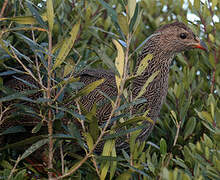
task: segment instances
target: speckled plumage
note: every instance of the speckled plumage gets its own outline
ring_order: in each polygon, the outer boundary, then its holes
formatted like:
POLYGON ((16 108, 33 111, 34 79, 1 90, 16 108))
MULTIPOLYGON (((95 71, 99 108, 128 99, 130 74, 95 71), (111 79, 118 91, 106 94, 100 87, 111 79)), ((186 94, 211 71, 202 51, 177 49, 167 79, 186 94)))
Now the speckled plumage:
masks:
MULTIPOLYGON (((133 107, 132 112, 134 113, 142 107, 143 112, 149 109, 149 117, 155 122, 158 116, 163 102, 166 96, 168 87, 168 83, 169 67, 175 54, 189 49, 196 48, 201 48, 205 49, 207 47, 196 47, 199 45, 200 41, 188 27, 182 23, 177 22, 163 26, 157 30, 154 34, 150 36, 137 60, 135 72, 136 72, 141 60, 148 54, 153 54, 153 59, 149 61, 149 64, 143 73, 134 80, 132 86, 132 96, 133 98, 137 96, 146 81, 154 72, 159 71, 159 73, 153 81, 147 86, 146 91, 142 97, 142 98, 146 98, 147 102, 133 107), (187 37, 183 39, 180 36, 181 32, 187 34, 187 37)), ((98 103, 104 100, 106 98, 99 92, 101 91, 111 97, 117 96, 117 90, 115 80, 115 76, 113 72, 103 70, 94 70, 84 70, 76 76, 80 77, 80 81, 87 85, 99 79, 105 78, 105 82, 100 85, 96 89, 86 96, 82 97, 80 101, 85 107, 89 111, 92 107, 94 103, 98 103)), ((99 124, 101 124, 107 120, 110 114, 112 108, 110 103, 104 103, 97 111, 97 116, 99 120, 99 124)), ((139 139, 144 140, 148 137, 153 128, 154 124, 150 124, 146 122, 143 122, 146 124, 146 128, 144 128, 139 136, 139 139)), ((24 90, 25 88, 23 84, 17 80, 12 80, 5 84, 13 88, 14 81, 20 85, 24 90)), ((37 122, 28 122, 27 124, 35 123, 37 122)), ((1 124, 1 129, 3 126, 1 124)))

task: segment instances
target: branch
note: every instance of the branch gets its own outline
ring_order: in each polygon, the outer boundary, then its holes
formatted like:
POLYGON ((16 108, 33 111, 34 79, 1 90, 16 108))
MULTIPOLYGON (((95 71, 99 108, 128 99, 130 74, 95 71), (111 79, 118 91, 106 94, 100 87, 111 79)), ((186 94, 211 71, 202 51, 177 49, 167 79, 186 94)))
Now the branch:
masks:
POLYGON ((8 3, 8 0, 5 0, 0 13, 0 18, 3 17, 4 12, 6 7, 8 3))

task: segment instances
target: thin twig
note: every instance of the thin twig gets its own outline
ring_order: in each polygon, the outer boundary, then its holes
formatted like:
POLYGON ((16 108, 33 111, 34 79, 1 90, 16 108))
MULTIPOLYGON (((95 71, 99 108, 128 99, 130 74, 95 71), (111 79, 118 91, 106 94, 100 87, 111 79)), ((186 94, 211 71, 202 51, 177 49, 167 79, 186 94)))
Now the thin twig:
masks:
POLYGON ((17 166, 21 159, 21 157, 20 155, 17 159, 15 164, 12 170, 11 171, 9 177, 8 175, 8 180, 10 180, 12 178, 13 174, 15 171, 17 166))
MULTIPOLYGON (((48 169, 50 169, 50 171, 48 171, 48 178, 51 179, 53 178, 53 174, 51 170, 52 168, 53 170, 53 126, 52 111, 53 110, 49 109, 48 114, 48 125, 47 123, 48 128, 49 142, 49 152, 48 157, 49 155, 48 162, 48 169)), ((52 54, 51 56, 52 48, 52 33, 50 30, 48 33, 48 42, 49 46, 48 49, 49 53, 48 58, 48 69, 47 86, 47 98, 50 99, 51 99, 51 95, 52 91, 51 86, 51 79, 52 75, 51 71, 52 67, 52 54)), ((48 106, 52 105, 51 104, 51 101, 48 101, 48 106)))
POLYGON ((100 180, 101 178, 101 177, 97 164, 95 159, 93 155, 92 157, 92 161, 98 176, 99 176, 100 180))
POLYGON ((0 18, 3 17, 4 12, 6 7, 8 3, 8 0, 5 0, 0 13, 0 18))
MULTIPOLYGON (((81 116, 82 114, 78 100, 80 99, 76 99, 75 101, 77 106, 78 112, 81 116)), ((83 132, 87 132, 86 131, 84 123, 84 120, 82 120, 78 119, 81 124, 82 128, 83 128, 83 132)))
POLYGON ((43 84, 39 82, 32 72, 27 68, 17 56, 14 51, 12 47, 11 49, 12 53, 13 53, 13 57, 19 62, 28 75, 32 77, 35 81, 36 82, 40 85, 41 88, 46 89, 46 88, 43 84))
POLYGON ((61 161, 62 173, 63 175, 65 171, 64 170, 64 156, 63 151, 62 140, 60 143, 60 151, 61 161))

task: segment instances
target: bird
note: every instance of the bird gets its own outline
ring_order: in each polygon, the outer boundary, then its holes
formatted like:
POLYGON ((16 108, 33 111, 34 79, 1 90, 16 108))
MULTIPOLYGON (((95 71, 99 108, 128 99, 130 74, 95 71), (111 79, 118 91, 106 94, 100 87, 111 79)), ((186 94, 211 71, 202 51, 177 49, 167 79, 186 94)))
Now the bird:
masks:
MULTIPOLYGON (((140 54, 137 56, 136 63, 134 70, 134 74, 137 74, 138 68, 141 64, 143 59, 149 54, 151 54, 153 58, 148 61, 148 65, 143 72, 134 78, 131 84, 131 95, 133 98, 137 97, 146 82, 154 73, 158 72, 156 76, 149 84, 140 98, 144 99, 144 102, 133 106, 131 110, 132 114, 134 114, 139 111, 144 112, 148 111, 147 116, 154 122, 144 121, 142 122, 144 126, 137 138, 139 141, 145 141, 152 131, 161 109, 163 103, 166 97, 168 89, 168 85, 169 71, 171 63, 176 54, 189 50, 197 48, 206 51, 208 51, 206 44, 196 36, 188 26, 181 22, 176 21, 162 26, 151 35, 147 39, 140 54)), ((116 97, 118 93, 115 77, 115 72, 110 70, 98 69, 85 69, 74 76, 85 86, 100 79, 104 79, 104 82, 94 89, 93 91, 86 95, 81 97, 79 101, 88 112, 90 112, 94 105, 102 103, 102 106, 97 107, 96 115, 99 125, 103 125, 109 117, 112 110, 112 103, 106 103, 106 97, 103 93, 110 97, 116 97)), ((33 83, 33 79, 26 75, 10 80, 3 85, 9 87, 18 91, 22 91, 30 88, 19 79, 21 79, 34 84, 37 86, 37 82, 33 83)), ((5 120, 3 124, 1 124, 0 130, 4 129, 10 125, 33 125, 40 121, 37 120, 25 118, 25 120, 19 120, 12 123, 5 120)), ((71 101, 66 104, 74 104, 76 103, 71 101)))

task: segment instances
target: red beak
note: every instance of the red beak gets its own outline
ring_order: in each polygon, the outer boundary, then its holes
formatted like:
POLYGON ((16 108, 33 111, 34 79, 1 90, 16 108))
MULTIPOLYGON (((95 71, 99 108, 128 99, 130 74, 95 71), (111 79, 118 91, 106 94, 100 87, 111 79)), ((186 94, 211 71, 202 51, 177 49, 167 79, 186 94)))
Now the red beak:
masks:
POLYGON ((206 51, 207 52, 208 52, 208 48, 206 44, 201 40, 198 41, 200 42, 193 44, 194 49, 195 48, 198 48, 206 51))

